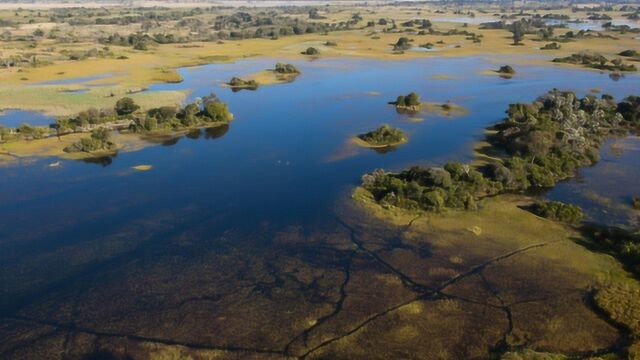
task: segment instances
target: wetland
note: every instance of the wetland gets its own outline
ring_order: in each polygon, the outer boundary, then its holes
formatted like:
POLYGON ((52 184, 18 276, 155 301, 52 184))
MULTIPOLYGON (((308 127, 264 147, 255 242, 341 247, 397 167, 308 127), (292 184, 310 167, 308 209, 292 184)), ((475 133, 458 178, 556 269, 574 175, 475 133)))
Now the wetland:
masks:
MULTIPOLYGON (((640 254, 638 197, 640 172, 638 130, 640 74, 626 67, 620 77, 611 74, 634 62, 635 52, 617 62, 620 51, 639 48, 632 34, 615 33, 619 42, 590 37, 561 43, 562 47, 539 51, 538 33, 524 33, 516 47, 509 29, 480 29, 479 24, 499 20, 494 11, 517 16, 517 12, 495 8, 473 16, 444 7, 385 5, 351 5, 274 7, 271 12, 222 8, 142 10, 110 25, 122 7, 87 10, 86 21, 104 27, 100 42, 110 47, 85 59, 83 40, 96 36, 87 24, 57 22, 60 32, 71 26, 81 29, 73 60, 56 60, 59 49, 48 53, 50 64, 0 69, 2 97, 0 171, 0 358, 15 359, 570 359, 640 359, 640 254), (411 43, 439 42, 463 47, 439 45, 438 52, 406 51, 411 43), (147 15, 167 27, 134 37, 147 15), (606 60, 574 56, 587 43, 606 60), (384 190, 375 187, 374 176, 385 177, 384 190), (580 64, 552 61, 567 56, 580 64), (495 76, 501 66, 511 76, 495 76), (115 25, 128 35, 114 36, 115 25), (454 28, 457 35, 441 35, 454 28)), ((3 13, 2 21, 13 21, 11 40, 1 40, 7 54, 24 51, 17 36, 44 37, 12 13, 3 13)), ((78 10, 45 10, 47 22, 63 15, 79 22, 78 10)), ((542 10, 566 15, 561 21, 590 16, 576 9, 542 10)), ((616 8, 606 13, 619 22, 635 10, 616 8)), ((41 24, 45 16, 20 9, 41 24)))

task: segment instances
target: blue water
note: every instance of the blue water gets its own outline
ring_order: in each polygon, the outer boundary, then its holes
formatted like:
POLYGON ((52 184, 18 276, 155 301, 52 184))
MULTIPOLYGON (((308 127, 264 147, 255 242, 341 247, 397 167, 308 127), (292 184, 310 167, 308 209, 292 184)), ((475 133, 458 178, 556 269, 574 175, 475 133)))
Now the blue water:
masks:
POLYGON ((640 211, 632 208, 632 198, 640 196, 640 183, 637 178, 640 174, 640 138, 636 137, 609 140, 601 150, 601 160, 594 166, 580 169, 577 177, 568 181, 562 182, 552 189, 547 195, 550 199, 576 204, 582 207, 586 214, 588 220, 611 225, 636 228, 640 227, 640 211))
POLYGON ((62 259, 75 248, 98 249, 95 256, 101 258, 137 242, 138 237, 172 223, 170 236, 189 238, 190 229, 195 222, 212 237, 237 229, 279 228, 320 223, 334 216, 336 203, 348 198, 350 190, 360 182, 361 175, 377 168, 399 170, 411 165, 441 164, 450 160, 468 161, 473 158, 472 144, 483 137, 483 129, 502 118, 508 103, 530 101, 554 87, 586 94, 594 87, 619 98, 638 91, 639 77, 634 74, 613 82, 607 74, 577 69, 516 65, 518 75, 509 80, 482 73, 503 64, 481 57, 453 59, 419 59, 408 61, 381 61, 357 59, 325 59, 293 62, 303 72, 294 82, 234 93, 221 84, 234 76, 241 76, 274 66, 276 59, 249 60, 230 64, 217 64, 181 69, 183 83, 154 85, 148 91, 182 89, 190 91, 188 101, 214 92, 227 104, 236 117, 228 129, 212 131, 208 135, 184 137, 172 145, 156 145, 136 152, 124 153, 100 165, 76 161, 62 161, 59 167, 47 166, 58 159, 44 159, 0 168, 0 282, 4 282, 1 296, 11 300, 18 288, 54 284, 69 273, 91 271, 94 261, 70 263, 62 259), (451 101, 466 108, 469 114, 454 119, 426 114, 422 123, 411 123, 406 115, 398 114, 387 102, 411 91, 417 91, 424 101, 437 102, 451 101), (401 128, 409 134, 410 142, 384 154, 350 146, 347 139, 385 123, 401 128), (149 172, 136 172, 130 168, 140 164, 153 165, 149 172), (450 75, 451 80, 432 79, 436 75, 450 75))
POLYGON ((71 85, 82 84, 94 81, 108 78, 112 76, 112 74, 106 73, 104 74, 95 75, 91 76, 81 77, 68 78, 37 83, 36 85, 71 85))
POLYGON ((0 113, 0 126, 9 127, 13 128, 18 127, 23 124, 27 124, 35 126, 46 126, 52 124, 54 121, 53 117, 45 115, 41 113, 33 111, 13 110, 5 110, 0 113))
MULTIPOLYGON (((149 91, 184 89, 191 90, 187 102, 215 91, 236 116, 227 134, 215 140, 199 140, 183 139, 173 146, 158 146, 131 153, 122 153, 106 168, 75 162, 64 162, 63 166, 54 170, 42 166, 47 160, 16 168, 0 169, 1 177, 0 195, 4 200, 0 210, 2 221, 14 220, 21 213, 34 215, 34 211, 41 211, 45 223, 53 205, 48 199, 31 195, 33 187, 52 196, 62 191, 54 183, 68 184, 79 178, 78 186, 111 190, 103 195, 126 203, 131 194, 152 196, 160 201, 173 194, 187 203, 191 201, 231 205, 243 210, 246 218, 278 220, 284 223, 327 211, 339 193, 358 183, 360 175, 379 167, 396 171, 412 164, 436 164, 451 160, 466 161, 472 159, 471 144, 481 137, 485 127, 501 119, 508 103, 530 101, 554 87, 586 93, 594 87, 618 97, 637 91, 638 77, 632 74, 617 82, 598 72, 549 67, 517 66, 518 75, 510 80, 482 74, 484 70, 497 68, 498 64, 481 58, 426 59, 398 62, 329 59, 312 62, 294 62, 304 72, 292 83, 261 87, 256 91, 233 92, 220 84, 233 76, 247 74, 274 66, 275 60, 256 60, 227 64, 216 64, 182 69, 183 83, 155 85, 149 91), (427 115, 423 123, 411 123, 386 103, 398 94, 417 91, 425 101, 444 102, 449 100, 468 109, 468 115, 453 119, 427 115), (384 155, 365 149, 350 148, 346 143, 351 136, 374 128, 386 122, 409 132, 410 142, 384 155), (151 172, 122 177, 120 173, 139 163, 155 165, 151 172), (449 75, 455 80, 436 80, 431 77, 442 74, 449 75), (36 209, 20 199, 28 193, 36 209), (183 188, 174 184, 188 183, 189 191, 183 194, 183 188)), ((64 206, 73 208, 85 204, 85 194, 79 191, 65 196, 64 206)), ((20 223, 14 222, 12 229, 19 229, 20 223)), ((98 202, 100 194, 93 194, 98 202)))

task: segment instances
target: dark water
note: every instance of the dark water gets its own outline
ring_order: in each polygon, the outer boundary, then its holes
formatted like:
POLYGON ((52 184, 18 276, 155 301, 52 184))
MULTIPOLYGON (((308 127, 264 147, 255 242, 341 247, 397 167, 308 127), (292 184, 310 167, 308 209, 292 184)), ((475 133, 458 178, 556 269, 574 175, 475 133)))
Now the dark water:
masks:
MULTIPOLYGON (((47 166, 56 159, 45 159, 0 169, 0 297, 11 303, 18 292, 45 287, 53 277, 80 269, 91 271, 94 260, 69 265, 61 254, 77 246, 96 243, 88 247, 100 255, 100 240, 127 226, 135 227, 155 219, 154 228, 170 225, 186 232, 196 221, 212 235, 231 229, 259 229, 266 224, 272 227, 321 223, 332 216, 336 202, 346 198, 363 174, 377 168, 398 170, 414 164, 440 164, 449 160, 470 161, 473 142, 482 138, 485 127, 501 119, 508 103, 530 101, 554 87, 578 92, 582 96, 595 87, 619 98, 638 91, 638 75, 629 75, 617 82, 598 72, 549 67, 517 66, 518 75, 509 80, 481 73, 501 64, 475 57, 459 59, 426 59, 393 62, 353 59, 325 59, 312 62, 294 62, 303 72, 293 83, 261 87, 256 91, 233 92, 220 84, 232 77, 274 67, 276 60, 255 60, 187 68, 180 71, 185 80, 179 84, 154 85, 150 90, 191 89, 190 100, 214 92, 227 104, 236 117, 227 129, 212 131, 208 135, 185 137, 170 146, 156 146, 132 153, 121 153, 107 166, 64 160, 58 168, 47 166), (469 114, 453 119, 427 114, 423 122, 411 123, 406 115, 397 114, 386 102, 411 91, 418 91, 424 101, 437 102, 451 101, 466 108, 469 114), (385 122, 409 132, 410 142, 385 154, 349 146, 346 141, 354 135, 373 129, 385 122), (129 168, 141 164, 153 165, 151 172, 137 172, 129 168), (453 79, 437 80, 432 76, 446 74, 453 79)), ((551 196, 561 198, 568 192, 562 186, 551 196)), ((138 234, 127 238, 132 244, 138 234)), ((589 177, 590 170, 585 170, 582 177, 589 177)))
POLYGON ((586 211, 587 219, 596 222, 619 226, 637 228, 640 224, 640 211, 632 208, 632 198, 640 196, 640 183, 637 178, 640 174, 640 140, 637 136, 607 141, 601 152, 601 160, 595 166, 581 169, 576 178, 560 183, 548 193, 548 197, 552 199, 579 205, 586 211))

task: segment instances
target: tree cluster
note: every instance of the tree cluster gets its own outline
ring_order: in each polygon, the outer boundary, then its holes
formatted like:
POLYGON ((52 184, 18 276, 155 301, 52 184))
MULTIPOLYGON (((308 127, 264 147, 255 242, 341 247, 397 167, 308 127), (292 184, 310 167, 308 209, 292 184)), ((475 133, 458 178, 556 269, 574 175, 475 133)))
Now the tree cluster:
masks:
POLYGON ((580 99, 574 93, 553 90, 529 104, 513 104, 509 106, 506 119, 494 126, 496 133, 488 138, 492 146, 504 154, 491 163, 476 168, 458 163, 449 163, 443 168, 425 168, 415 167, 397 174, 378 170, 363 177, 362 186, 373 194, 380 204, 427 210, 438 210, 444 207, 455 208, 473 208, 472 204, 481 197, 508 191, 522 192, 534 188, 550 188, 558 181, 573 176, 579 167, 594 164, 599 158, 599 147, 609 135, 640 129, 640 97, 630 96, 618 104, 608 94, 599 99, 591 95, 580 99))
POLYGON ((381 146, 397 144, 403 142, 406 138, 404 133, 401 129, 394 128, 386 124, 385 124, 372 131, 362 134, 357 137, 369 144, 375 146, 381 146))

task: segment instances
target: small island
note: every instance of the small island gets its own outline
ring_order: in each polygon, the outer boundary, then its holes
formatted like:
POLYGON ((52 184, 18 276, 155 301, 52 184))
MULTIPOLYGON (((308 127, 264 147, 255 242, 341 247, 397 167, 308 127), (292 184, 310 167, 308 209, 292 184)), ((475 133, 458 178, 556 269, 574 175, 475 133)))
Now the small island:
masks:
POLYGON ((401 95, 397 97, 396 101, 388 103, 395 106, 397 110, 401 111, 412 112, 416 112, 420 111, 421 107, 421 103, 419 95, 414 92, 412 92, 407 95, 401 95))
POLYGON ((274 70, 275 73, 280 74, 289 74, 287 75, 294 74, 300 74, 300 72, 295 66, 291 64, 282 63, 278 62, 280 63, 276 63, 274 70))
POLYGON ((358 135, 355 138, 356 143, 361 146, 371 148, 387 148, 399 145, 405 143, 407 140, 405 133, 401 130, 385 124, 376 129, 366 133, 358 135))
POLYGON ((294 80, 297 76, 301 74, 300 70, 292 64, 282 63, 278 62, 272 72, 276 75, 277 82, 290 82, 294 80))
POLYGON ((497 70, 496 71, 501 77, 505 78, 509 78, 513 77, 516 73, 515 69, 512 67, 508 65, 503 65, 497 70))
POLYGON ((238 77, 233 77, 227 84, 233 91, 237 91, 245 89, 248 90, 255 90, 257 89, 259 85, 257 81, 252 79, 250 80, 245 80, 238 77))

